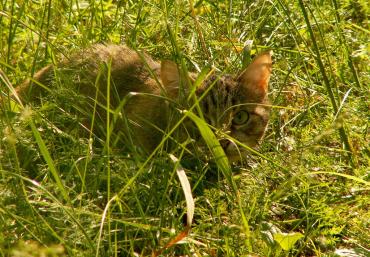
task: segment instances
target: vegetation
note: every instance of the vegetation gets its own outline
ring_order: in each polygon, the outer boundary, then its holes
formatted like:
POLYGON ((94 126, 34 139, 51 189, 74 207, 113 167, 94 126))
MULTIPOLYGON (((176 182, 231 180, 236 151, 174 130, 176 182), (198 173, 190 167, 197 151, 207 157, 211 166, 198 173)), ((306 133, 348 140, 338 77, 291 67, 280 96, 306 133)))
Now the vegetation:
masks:
MULTIPOLYGON (((0 139, 0 256, 370 256, 370 250, 370 181, 370 125, 369 5, 365 0, 297 1, 274 0, 270 1, 190 1, 159 0, 133 1, 24 1, 2 0, 0 4, 0 139), (193 71, 211 65, 224 72, 237 71, 255 53, 271 48, 274 52, 274 72, 270 85, 273 108, 270 125, 263 142, 256 153, 251 153, 247 161, 229 165, 226 160, 213 158, 215 151, 190 151, 194 142, 189 139, 171 148, 166 148, 166 140, 150 157, 121 145, 109 134, 102 144, 95 137, 82 137, 79 133, 81 126, 73 114, 61 109, 51 98, 40 106, 31 107, 9 97, 14 88, 47 64, 55 62, 75 49, 79 49, 98 42, 125 43, 135 49, 145 50, 157 59, 173 59, 193 71), (194 219, 189 232, 185 224, 187 209, 183 188, 177 175, 183 168, 190 183, 195 202, 194 219), (182 231, 187 236, 175 243, 182 231)), ((195 112, 182 112, 201 127, 206 144, 214 144, 215 136, 195 112)), ((77 99, 62 98, 72 106, 77 99)))

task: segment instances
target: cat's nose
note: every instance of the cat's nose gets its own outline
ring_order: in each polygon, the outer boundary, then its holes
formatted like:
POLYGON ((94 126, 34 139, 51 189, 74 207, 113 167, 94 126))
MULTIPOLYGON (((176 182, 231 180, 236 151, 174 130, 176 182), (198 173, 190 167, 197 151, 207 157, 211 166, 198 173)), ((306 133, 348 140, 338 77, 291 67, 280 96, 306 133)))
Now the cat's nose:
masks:
POLYGON ((231 142, 227 139, 223 139, 219 140, 221 147, 225 150, 226 150, 230 143, 231 142))

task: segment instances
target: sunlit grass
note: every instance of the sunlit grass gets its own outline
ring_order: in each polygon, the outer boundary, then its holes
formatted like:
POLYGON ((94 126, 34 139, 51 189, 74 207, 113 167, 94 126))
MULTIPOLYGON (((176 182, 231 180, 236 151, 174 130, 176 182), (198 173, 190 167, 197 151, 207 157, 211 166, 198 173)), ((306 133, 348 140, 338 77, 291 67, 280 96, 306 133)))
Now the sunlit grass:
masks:
MULTIPOLYGON (((4 1, 0 3, 0 139, 0 256, 141 256, 146 256, 163 249, 163 256, 333 256, 335 251, 346 249, 360 256, 369 256, 369 167, 370 163, 369 116, 369 83, 368 8, 365 1, 322 2, 310 1, 287 2, 283 1, 206 1, 161 1, 46 1, 4 1), (270 92, 272 115, 269 128, 257 154, 251 154, 244 164, 228 163, 211 129, 204 121, 193 96, 178 104, 171 115, 174 124, 165 131, 162 142, 153 153, 146 154, 136 147, 129 134, 114 132, 119 110, 107 110, 108 121, 104 124, 96 117, 89 126, 103 131, 105 136, 82 133, 85 124, 78 114, 83 99, 62 89, 53 91, 40 105, 27 107, 9 96, 14 89, 42 67, 68 57, 68 53, 99 42, 124 43, 135 49, 149 53, 156 59, 171 59, 178 63, 183 71, 202 71, 198 83, 211 71, 234 72, 245 66, 249 55, 268 49, 274 50, 274 64, 270 92), (178 158, 189 180, 196 204, 192 229, 183 241, 172 246, 168 244, 185 228, 186 202, 176 171, 176 164, 170 159, 169 153, 178 158), (180 140, 175 129, 182 129, 185 122, 193 123, 201 132, 203 148, 199 149, 194 139, 180 140), (252 43, 250 52, 241 52, 247 41, 252 43)), ((91 105, 91 112, 94 116, 96 105, 91 105)))

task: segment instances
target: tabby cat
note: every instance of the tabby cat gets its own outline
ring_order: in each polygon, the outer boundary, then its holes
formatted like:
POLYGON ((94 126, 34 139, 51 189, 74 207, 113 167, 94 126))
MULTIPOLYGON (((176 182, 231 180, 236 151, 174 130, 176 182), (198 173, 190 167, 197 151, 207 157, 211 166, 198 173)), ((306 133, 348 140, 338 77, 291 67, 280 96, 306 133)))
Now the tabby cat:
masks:
MULTIPOLYGON (((58 64, 46 66, 36 73, 33 79, 27 81, 17 88, 18 95, 23 101, 35 103, 40 102, 43 96, 53 94, 55 87, 62 89, 67 89, 72 104, 67 103, 63 108, 73 107, 86 116, 85 123, 91 127, 91 120, 93 115, 96 123, 99 118, 104 125, 107 120, 107 109, 110 109, 110 120, 121 119, 115 126, 138 147, 148 152, 152 151, 160 142, 169 124, 170 102, 175 102, 188 93, 197 74, 190 73, 186 77, 173 61, 164 61, 160 64, 152 59, 149 55, 139 53, 123 45, 107 45, 99 44, 73 54, 58 64), (117 113, 123 114, 124 119, 118 117, 117 113)), ((204 117, 209 124, 239 141, 251 147, 255 146, 262 137, 266 128, 269 118, 269 111, 267 95, 272 63, 271 54, 267 52, 257 56, 248 67, 237 76, 213 74, 207 77, 195 91, 197 96, 207 93, 200 103, 200 107, 204 117)), ((237 160, 241 155, 239 150, 234 141, 220 137, 220 142, 230 160, 237 160)))

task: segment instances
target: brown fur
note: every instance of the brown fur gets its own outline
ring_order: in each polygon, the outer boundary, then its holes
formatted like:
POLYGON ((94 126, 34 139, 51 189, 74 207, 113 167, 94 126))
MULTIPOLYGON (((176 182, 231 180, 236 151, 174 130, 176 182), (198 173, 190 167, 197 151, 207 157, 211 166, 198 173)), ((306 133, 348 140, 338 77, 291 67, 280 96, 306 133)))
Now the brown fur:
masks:
MULTIPOLYGON (((168 125, 169 113, 169 101, 164 101, 166 97, 176 102, 179 96, 178 92, 182 84, 186 85, 189 83, 181 83, 182 77, 176 64, 170 61, 163 61, 161 65, 145 54, 139 54, 135 51, 123 45, 104 45, 100 44, 76 53, 56 66, 50 65, 37 72, 32 81, 27 81, 17 88, 17 92, 22 99, 27 102, 38 102, 47 91, 53 90, 52 86, 58 86, 67 87, 90 102, 82 101, 83 106, 78 106, 86 113, 91 114, 96 98, 98 103, 96 116, 100 118, 102 122, 106 122, 107 114, 107 87, 110 83, 110 109, 114 111, 130 92, 136 92, 140 93, 130 97, 123 109, 123 113, 129 122, 129 126, 117 122, 116 126, 126 134, 130 133, 136 145, 148 151, 152 150, 160 141, 168 125), (155 96, 142 95, 141 93, 150 94, 155 96), (41 84, 49 90, 42 88, 41 84)), ((208 94, 201 103, 203 113, 208 122, 225 133, 250 146, 254 146, 263 135, 268 121, 267 95, 269 78, 271 73, 271 57, 270 53, 264 53, 256 58, 236 79, 228 75, 219 77, 213 76, 207 79, 197 91, 198 96, 209 90, 208 94), (250 118, 242 124, 235 124, 247 116, 250 118), (236 114, 240 118, 235 119, 236 114)), ((224 139, 222 143, 228 156, 233 160, 240 154, 234 144, 224 139)), ((91 121, 91 117, 86 117, 87 125, 91 121)))

